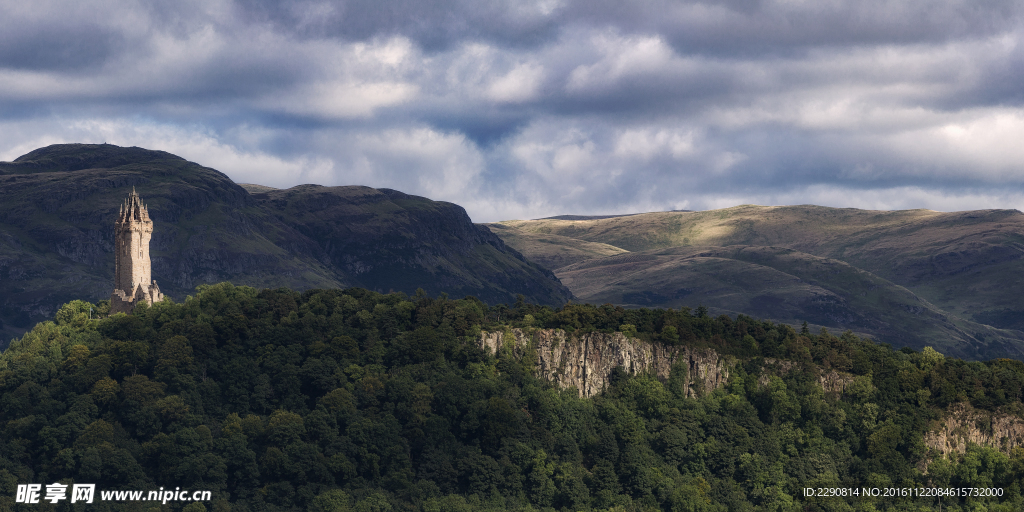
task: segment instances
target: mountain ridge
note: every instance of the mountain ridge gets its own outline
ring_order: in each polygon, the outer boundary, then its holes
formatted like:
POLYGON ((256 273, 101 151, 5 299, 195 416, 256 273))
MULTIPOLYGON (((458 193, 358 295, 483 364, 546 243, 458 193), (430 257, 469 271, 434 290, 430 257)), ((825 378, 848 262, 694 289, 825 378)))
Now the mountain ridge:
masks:
POLYGON ((179 301, 199 284, 226 281, 259 287, 320 288, 359 286, 371 289, 412 293, 419 287, 431 294, 449 293, 477 296, 488 303, 513 302, 519 293, 539 303, 560 304, 572 296, 549 270, 530 262, 487 229, 474 225, 461 206, 383 189, 307 185, 252 194, 223 173, 165 152, 108 145, 69 144, 37 149, 10 162, 0 162, 0 334, 5 342, 54 312, 59 305, 74 299, 97 300, 108 297, 113 286, 113 222, 124 195, 134 187, 149 207, 155 226, 151 247, 153 277, 165 293, 179 301))
MULTIPOLYGON (((699 212, 659 212, 604 219, 511 221, 489 224, 496 233, 529 257, 549 266, 581 300, 639 307, 670 307, 706 305, 716 312, 753 314, 791 323, 805 320, 832 329, 852 329, 894 343, 920 348, 926 343, 920 326, 912 328, 926 310, 936 318, 933 327, 944 333, 934 344, 968 359, 998 354, 1021 358, 1024 336, 1024 309, 1013 289, 1024 280, 1024 215, 1016 210, 989 210, 945 213, 928 210, 877 211, 807 205, 775 206, 740 205, 735 207, 699 212), (819 258, 867 272, 881 281, 852 293, 838 277, 817 277, 816 288, 775 293, 773 282, 779 280, 755 261, 740 259, 741 250, 705 259, 685 251, 719 251, 727 247, 751 249, 750 255, 772 247, 800 252, 805 263, 819 258), (854 312, 861 321, 839 321, 821 316, 821 300, 854 312), (604 244, 605 255, 579 250, 582 244, 604 244), (876 317, 889 317, 888 326, 868 326, 876 317), (915 306, 907 293, 928 304, 915 306), (631 273, 629 265, 644 269, 631 273), (893 315, 891 305, 903 312, 893 315), (760 305, 751 301, 761 296, 760 305)), ((805 279, 799 266, 787 263, 781 273, 790 281, 805 279)), ((846 279, 860 279, 848 271, 846 279)))

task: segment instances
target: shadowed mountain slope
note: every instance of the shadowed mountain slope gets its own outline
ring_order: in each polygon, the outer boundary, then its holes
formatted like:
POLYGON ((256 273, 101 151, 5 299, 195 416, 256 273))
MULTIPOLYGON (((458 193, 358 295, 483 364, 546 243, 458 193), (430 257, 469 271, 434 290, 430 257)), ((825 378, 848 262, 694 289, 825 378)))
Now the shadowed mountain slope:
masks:
POLYGON ((0 333, 3 343, 38 321, 51 316, 60 304, 79 298, 93 301, 108 298, 113 286, 113 222, 123 198, 134 186, 148 206, 155 225, 151 248, 153 276, 165 293, 180 301, 199 284, 226 281, 258 287, 288 287, 296 289, 354 286, 411 293, 421 287, 429 293, 472 294, 487 302, 511 302, 519 292, 535 302, 558 305, 572 296, 549 271, 528 261, 483 227, 475 226, 460 206, 390 191, 359 187, 323 187, 307 185, 284 190, 269 189, 254 196, 220 172, 164 152, 107 145, 64 144, 38 149, 11 162, 0 162, 0 333))
POLYGON ((464 209, 451 203, 435 201, 389 189, 375 189, 367 187, 324 187, 316 185, 302 185, 285 190, 275 190, 251 195, 261 209, 316 243, 316 255, 319 261, 333 269, 352 285, 380 291, 414 291, 418 286, 435 295, 444 292, 457 296, 473 295, 489 303, 512 301, 519 292, 548 304, 562 304, 572 296, 546 268, 529 261, 484 227, 473 224, 464 209))

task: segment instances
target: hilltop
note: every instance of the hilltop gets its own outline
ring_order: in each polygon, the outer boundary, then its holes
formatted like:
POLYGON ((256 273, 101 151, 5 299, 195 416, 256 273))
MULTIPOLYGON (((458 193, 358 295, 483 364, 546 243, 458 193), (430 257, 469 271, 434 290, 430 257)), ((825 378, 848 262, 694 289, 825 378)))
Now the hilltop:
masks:
POLYGON ((808 206, 746 206, 699 212, 659 212, 599 219, 565 218, 508 221, 489 225, 507 243, 553 271, 581 300, 630 306, 671 307, 706 305, 717 313, 745 313, 792 323, 807 321, 834 329, 849 329, 900 346, 923 347, 929 343, 962 357, 1024 356, 1024 308, 1016 291, 1024 281, 1024 214, 1013 209, 946 213, 927 210, 875 211, 808 206))
POLYGON ((224 281, 260 287, 302 289, 359 286, 374 290, 412 293, 420 287, 430 294, 473 295, 488 303, 513 302, 518 293, 538 303, 561 305, 572 295, 548 270, 531 262, 486 229, 473 224, 462 207, 386 189, 304 185, 285 190, 252 187, 253 194, 218 171, 165 152, 109 145, 63 144, 37 149, 11 162, 0 162, 0 334, 4 343, 54 313, 59 305, 77 298, 95 301, 109 297, 113 286, 113 222, 123 198, 134 186, 150 209, 155 226, 151 247, 154 278, 166 294, 180 301, 200 284, 224 281))
MULTIPOLYGON (((811 333, 741 315, 734 318, 679 311, 568 304, 556 309, 517 301, 512 307, 489 307, 476 299, 379 294, 362 289, 293 291, 224 285, 205 285, 181 303, 160 302, 101 319, 89 319, 88 310, 102 306, 77 300, 60 308, 52 321, 41 322, 0 356, 0 509, 12 510, 19 482, 91 482, 101 491, 166 487, 210 490, 211 500, 182 510, 305 511, 563 511, 960 510, 1019 511, 1024 504, 1020 484, 1024 476, 1024 365, 1019 361, 966 362, 932 351, 896 350, 847 334, 811 333), (998 496, 806 496, 803 488, 999 488, 998 496)), ((139 504, 111 502, 107 511, 137 510, 139 504)))

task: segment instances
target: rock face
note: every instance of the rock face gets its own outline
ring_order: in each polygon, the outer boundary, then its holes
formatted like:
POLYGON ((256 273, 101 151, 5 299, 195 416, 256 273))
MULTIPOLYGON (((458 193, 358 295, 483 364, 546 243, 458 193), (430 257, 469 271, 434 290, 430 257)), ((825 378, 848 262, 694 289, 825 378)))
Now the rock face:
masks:
MULTIPOLYGON (((735 364, 731 357, 720 355, 711 348, 669 347, 628 337, 619 332, 609 334, 592 332, 577 336, 571 335, 560 329, 525 329, 514 328, 501 332, 482 332, 478 341, 481 348, 495 355, 501 350, 510 350, 517 357, 534 357, 536 374, 563 388, 575 388, 583 398, 595 396, 607 388, 609 376, 615 367, 621 367, 629 373, 650 372, 664 380, 669 378, 673 366, 684 364, 687 371, 686 397, 696 397, 724 386, 730 375, 729 369, 735 364)), ((818 383, 828 395, 839 397, 853 380, 853 375, 832 369, 818 372, 818 383)), ((796 362, 766 358, 758 382, 763 387, 768 385, 773 375, 783 376, 796 368, 796 362)))
MULTIPOLYGON (((848 373, 838 371, 834 369, 827 370, 818 372, 818 384, 826 393, 836 398, 841 397, 847 386, 853 382, 854 376, 848 373)), ((763 387, 768 385, 773 375, 783 376, 799 366, 796 362, 771 358, 765 358, 761 374, 758 377, 758 383, 763 387)))
POLYGON ((819 384, 824 390, 827 393, 838 396, 842 395, 848 385, 853 382, 853 375, 832 369, 821 373, 818 378, 819 384))
POLYGON ((482 332, 479 341, 480 347, 493 353, 506 349, 521 357, 536 354, 536 373, 563 388, 575 387, 583 398, 595 396, 607 388, 609 376, 615 367, 621 367, 631 373, 649 371, 666 380, 675 364, 682 363, 687 369, 687 396, 694 397, 723 386, 729 377, 730 362, 710 348, 668 347, 625 336, 621 333, 589 333, 573 337, 559 329, 524 330, 516 328, 501 332, 482 332))
POLYGON ((1024 421, 1017 417, 1005 414, 993 414, 973 409, 969 404, 960 403, 954 405, 948 410, 945 418, 926 434, 924 439, 926 447, 940 451, 941 455, 964 454, 969 443, 990 447, 1008 455, 1013 448, 1024 446, 1024 421))

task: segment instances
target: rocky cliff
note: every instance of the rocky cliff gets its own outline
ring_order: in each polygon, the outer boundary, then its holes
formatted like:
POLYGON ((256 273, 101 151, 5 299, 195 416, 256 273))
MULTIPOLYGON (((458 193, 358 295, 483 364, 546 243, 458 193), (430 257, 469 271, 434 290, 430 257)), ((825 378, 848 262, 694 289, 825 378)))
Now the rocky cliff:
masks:
MULTIPOLYGON (((853 382, 854 376, 848 373, 838 371, 834 369, 819 370, 817 380, 819 386, 828 394, 834 397, 840 397, 843 393, 848 385, 853 382)), ((799 366, 796 362, 771 358, 765 358, 761 373, 758 377, 758 382, 762 387, 767 386, 773 375, 783 376, 799 366)))
MULTIPOLYGON (((576 336, 559 329, 528 329, 513 328, 500 332, 481 332, 478 346, 495 355, 499 350, 510 350, 517 357, 534 358, 536 374, 564 388, 575 388, 584 397, 594 397, 607 387, 610 374, 615 367, 621 367, 629 373, 650 372, 664 380, 669 378, 672 368, 681 363, 687 370, 686 396, 695 397, 723 386, 729 380, 730 368, 736 363, 731 357, 719 355, 714 349, 679 346, 671 347, 628 337, 619 332, 609 334, 593 332, 576 336)), ((853 379, 853 375, 831 369, 818 372, 818 383, 828 395, 839 398, 853 379)), ((757 383, 767 387, 772 375, 783 376, 798 367, 796 362, 766 358, 757 383)))
POLYGON ((536 357, 536 373, 563 388, 575 387, 584 398, 597 395, 607 387, 610 374, 615 367, 621 367, 632 373, 648 371, 663 379, 668 379, 673 365, 684 364, 687 370, 687 396, 693 397, 723 386, 728 379, 731 361, 709 348, 673 347, 650 343, 634 338, 629 338, 618 332, 610 334, 593 332, 577 336, 569 335, 561 329, 522 329, 517 328, 499 332, 482 332, 479 341, 481 347, 495 354, 500 350, 510 350, 519 357, 536 357))
POLYGON ((1024 420, 1012 415, 975 410, 970 404, 960 403, 952 406, 947 412, 944 419, 934 425, 932 430, 926 434, 924 440, 927 447, 939 451, 942 455, 957 454, 964 454, 969 444, 974 444, 990 447, 1007 454, 1016 447, 1024 447, 1024 420))

